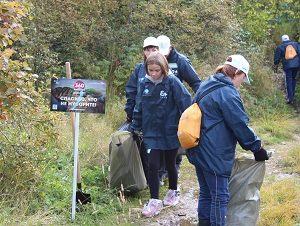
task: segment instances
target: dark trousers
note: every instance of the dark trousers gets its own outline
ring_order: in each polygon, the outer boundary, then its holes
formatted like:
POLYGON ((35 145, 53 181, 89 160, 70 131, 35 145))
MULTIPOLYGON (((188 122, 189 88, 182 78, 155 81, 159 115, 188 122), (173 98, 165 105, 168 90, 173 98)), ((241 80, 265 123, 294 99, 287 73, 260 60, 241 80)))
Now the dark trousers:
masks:
POLYGON ((295 91, 296 87, 296 77, 298 72, 298 68, 291 68, 286 70, 285 71, 285 78, 286 86, 287 98, 289 102, 293 102, 294 100, 295 91))
MULTIPOLYGON (((165 154, 164 152, 161 152, 160 162, 159 173, 159 178, 162 178, 162 176, 166 175, 167 171, 166 169, 165 154)), ((176 165, 179 166, 181 164, 182 160, 182 156, 181 154, 177 154, 176 159, 176 165)))
POLYGON ((166 161, 165 161, 168 174, 169 185, 169 189, 176 190, 177 190, 178 177, 177 170, 175 165, 175 161, 177 154, 178 149, 168 150, 162 150, 152 149, 148 155, 148 163, 149 169, 148 173, 149 179, 149 185, 151 198, 155 199, 159 199, 159 170, 161 154, 163 152, 165 153, 165 157, 166 161))

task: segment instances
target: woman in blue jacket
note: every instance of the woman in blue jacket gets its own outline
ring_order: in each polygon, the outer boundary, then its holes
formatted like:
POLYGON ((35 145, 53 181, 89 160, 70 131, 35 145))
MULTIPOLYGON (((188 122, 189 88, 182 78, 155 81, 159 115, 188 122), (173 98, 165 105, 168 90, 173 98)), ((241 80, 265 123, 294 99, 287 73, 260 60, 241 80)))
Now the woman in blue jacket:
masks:
POLYGON ((159 51, 159 45, 157 39, 154 37, 150 36, 145 39, 143 43, 143 55, 144 61, 139 63, 135 66, 135 68, 126 85, 126 98, 127 100, 124 109, 127 115, 127 119, 128 121, 132 121, 132 119, 134 107, 136 103, 136 96, 138 92, 139 82, 145 77, 146 73, 144 64, 147 58, 151 53, 159 51))
POLYGON ((145 67, 147 74, 144 79, 141 80, 133 116, 132 129, 135 134, 143 132, 143 141, 148 153, 148 182, 150 190, 150 199, 145 205, 142 214, 147 217, 151 217, 159 213, 163 205, 171 206, 176 205, 179 201, 179 192, 177 189, 178 176, 176 168, 175 161, 180 144, 177 135, 178 123, 182 112, 191 105, 192 98, 188 91, 176 76, 169 74, 169 66, 165 57, 157 51, 149 55, 145 63, 145 67), (166 164, 169 181, 169 190, 162 203, 159 197, 159 174, 160 152, 165 152, 166 164))
POLYGON ((198 203, 198 217, 200 226, 219 225, 226 225, 226 215, 229 198, 229 179, 233 165, 236 146, 238 141, 243 149, 253 151, 256 161, 268 160, 268 156, 266 151, 262 146, 261 141, 247 124, 249 120, 247 116, 238 90, 237 89, 243 81, 249 83, 248 73, 249 69, 249 63, 242 55, 231 55, 226 60, 225 64, 217 68, 214 76, 210 76, 210 78, 201 84, 193 100, 198 103, 202 112, 202 120, 199 145, 187 151, 187 156, 189 160, 195 167, 200 187, 200 191, 198 203))

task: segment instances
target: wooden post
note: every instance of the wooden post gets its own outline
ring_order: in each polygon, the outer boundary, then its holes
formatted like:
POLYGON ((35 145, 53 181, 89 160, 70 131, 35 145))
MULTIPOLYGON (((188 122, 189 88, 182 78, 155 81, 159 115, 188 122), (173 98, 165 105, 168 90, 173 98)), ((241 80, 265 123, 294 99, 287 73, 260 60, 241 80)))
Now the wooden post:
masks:
MULTIPOLYGON (((78 141, 79 121, 79 112, 78 114, 77 112, 75 116, 75 112, 70 112, 72 128, 73 139, 74 149, 74 159, 73 178, 73 185, 72 204, 72 219, 75 219, 76 198, 76 187, 77 183, 80 183, 80 173, 79 169, 78 150, 78 141)), ((71 71, 70 62, 66 62, 66 77, 69 79, 71 79, 71 71)))

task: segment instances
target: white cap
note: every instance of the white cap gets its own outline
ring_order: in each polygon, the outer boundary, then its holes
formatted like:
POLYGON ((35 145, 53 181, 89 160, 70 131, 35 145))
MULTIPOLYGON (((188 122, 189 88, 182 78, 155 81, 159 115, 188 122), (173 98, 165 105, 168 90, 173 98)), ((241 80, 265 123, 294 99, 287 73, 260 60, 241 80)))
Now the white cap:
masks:
POLYGON ((242 71, 246 74, 246 76, 243 80, 243 82, 250 84, 250 80, 249 79, 248 74, 250 67, 250 66, 247 60, 241 55, 231 55, 232 61, 227 61, 224 63, 232 66, 242 71))
POLYGON ((155 37, 150 37, 152 36, 148 37, 144 40, 143 48, 147 47, 148 46, 155 46, 159 47, 157 40, 155 37))
POLYGON ((157 37, 157 39, 159 46, 159 52, 164 55, 165 55, 165 56, 169 54, 169 49, 171 45, 170 39, 166 36, 165 35, 161 35, 157 37))
POLYGON ((282 37, 282 41, 289 41, 290 40, 288 35, 283 35, 282 37))

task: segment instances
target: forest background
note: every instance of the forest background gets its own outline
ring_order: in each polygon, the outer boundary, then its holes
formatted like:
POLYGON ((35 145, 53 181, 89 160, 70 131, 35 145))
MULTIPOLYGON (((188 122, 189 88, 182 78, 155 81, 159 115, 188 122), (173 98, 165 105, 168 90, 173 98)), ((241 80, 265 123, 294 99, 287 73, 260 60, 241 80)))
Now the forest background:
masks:
POLYGON ((70 216, 70 197, 72 182, 73 144, 69 113, 50 112, 49 104, 50 94, 50 79, 54 76, 61 78, 66 77, 65 62, 71 62, 72 78, 107 80, 106 115, 83 114, 80 123, 81 141, 79 145, 84 188, 88 188, 96 201, 91 205, 83 206, 82 211, 86 214, 80 225, 84 222, 88 225, 111 222, 116 216, 124 214, 132 203, 138 202, 133 198, 124 202, 109 189, 107 183, 108 147, 110 136, 124 121, 126 116, 123 110, 125 99, 125 86, 136 64, 143 60, 142 44, 145 37, 164 34, 170 37, 173 46, 182 53, 188 56, 202 81, 207 79, 218 65, 222 64, 228 55, 237 53, 243 55, 249 60, 251 85, 241 86, 240 91, 252 124, 257 127, 261 137, 269 137, 264 144, 276 143, 291 137, 287 133, 291 123, 295 126, 293 111, 285 102, 283 78, 272 70, 274 49, 280 43, 282 34, 288 34, 293 41, 300 41, 300 2, 296 0, 225 0, 221 1, 201 0, 171 0, 167 1, 131 0, 76 0, 41 0, 23 1, 1 1, 0 20, 0 119, 0 225, 25 225, 68 224, 70 216))

